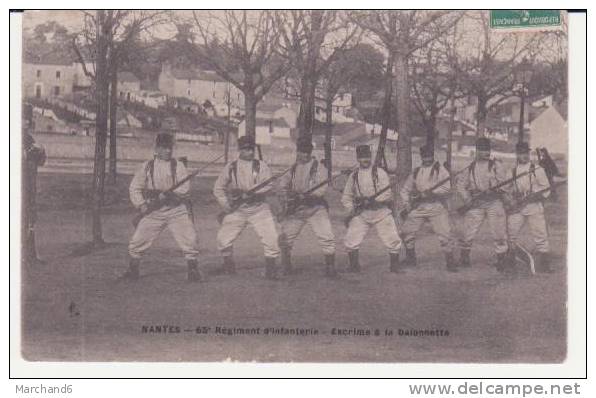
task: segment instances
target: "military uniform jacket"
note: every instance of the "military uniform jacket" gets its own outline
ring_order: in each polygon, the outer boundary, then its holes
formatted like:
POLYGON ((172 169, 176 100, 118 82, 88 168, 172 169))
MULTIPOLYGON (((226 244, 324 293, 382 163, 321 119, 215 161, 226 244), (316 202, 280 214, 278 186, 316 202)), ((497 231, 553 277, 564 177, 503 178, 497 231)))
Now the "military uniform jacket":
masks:
MULTIPOLYGON (((411 173, 406 180, 400 192, 401 199, 405 202, 409 202, 412 194, 419 193, 431 188, 440 181, 449 177, 449 173, 437 160, 432 166, 420 166, 411 173)), ((444 208, 439 198, 430 200, 426 200, 417 207, 421 210, 438 210, 442 211, 444 208)), ((450 183, 449 180, 433 190, 433 194, 442 196, 450 192, 450 183)))
MULTIPOLYGON (((354 210, 354 200, 357 198, 370 197, 390 184, 389 178, 386 172, 381 168, 376 168, 377 178, 373 179, 373 166, 366 169, 360 168, 352 173, 348 179, 344 189, 341 201, 343 206, 350 212, 354 210), (357 172, 357 178, 354 176, 357 172)), ((387 202, 393 199, 392 190, 387 190, 376 198, 376 202, 387 202)), ((391 210, 383 207, 382 212, 390 213, 391 210)), ((365 209, 365 212, 370 211, 365 209)))
MULTIPOLYGON (((156 158, 151 161, 147 161, 138 169, 133 178, 130 185, 129 192, 131 201, 134 206, 138 207, 145 203, 144 190, 154 190, 165 191, 169 189, 176 183, 188 175, 187 170, 183 163, 174 159, 167 161, 156 158), (153 163, 153 174, 152 172, 151 163, 153 163)), ((173 192, 179 197, 184 198, 188 197, 190 185, 190 181, 187 181, 173 192)), ((183 204, 174 207, 184 206, 183 204)))
MULTIPOLYGON (((531 194, 540 191, 549 187, 550 185, 544 169, 529 161, 527 164, 518 164, 513 168, 511 169, 510 178, 529 171, 529 174, 519 177, 508 187, 508 191, 513 197, 514 200, 521 200, 531 194)), ((542 202, 539 200, 525 204, 520 210, 521 213, 526 214, 533 214, 542 210, 542 202)), ((542 198, 546 198, 550 195, 550 191, 546 191, 541 194, 542 198)))
MULTIPOLYGON (((263 161, 257 159, 249 161, 238 159, 227 164, 218 177, 213 188, 213 193, 221 207, 229 205, 227 193, 229 190, 236 189, 246 192, 268 179, 271 178, 271 171, 267 164, 263 161), (234 164, 235 166, 235 174, 234 171, 234 164)), ((263 187, 256 192, 258 194, 265 194, 271 191, 273 187, 273 182, 263 187)))
MULTIPOLYGON (((470 166, 467 171, 463 173, 457 181, 456 185, 457 191, 461 198, 466 201, 470 199, 475 194, 488 190, 506 179, 501 161, 495 159, 491 159, 488 161, 481 161, 475 160, 470 166)), ((497 196, 495 196, 493 200, 497 200, 497 196)), ((504 191, 507 187, 503 187, 504 191)))
MULTIPOLYGON (((285 197, 292 192, 299 193, 303 193, 327 179, 327 170, 324 165, 319 162, 315 159, 311 159, 310 161, 304 164, 296 163, 280 180, 280 193, 285 197)), ((327 189, 327 185, 324 185, 313 192, 309 195, 317 197, 323 197, 325 194, 327 189)))

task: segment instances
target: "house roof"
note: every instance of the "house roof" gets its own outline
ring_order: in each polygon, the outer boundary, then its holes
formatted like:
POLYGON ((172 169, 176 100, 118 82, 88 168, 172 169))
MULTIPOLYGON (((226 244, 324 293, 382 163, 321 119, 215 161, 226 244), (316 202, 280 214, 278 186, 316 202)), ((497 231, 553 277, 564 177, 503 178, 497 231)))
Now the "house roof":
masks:
POLYGON ((197 80, 217 82, 226 82, 227 80, 218 75, 216 72, 197 69, 174 69, 174 67, 171 71, 172 76, 176 79, 181 80, 197 80))
POLYGON ((272 113, 273 113, 278 110, 284 108, 283 104, 277 103, 260 103, 257 107, 257 112, 272 113))
POLYGON ((256 125, 259 126, 269 126, 270 122, 275 127, 279 127, 288 128, 290 127, 283 118, 271 119, 273 118, 256 118, 256 125))
POLYGON ((53 51, 42 54, 32 53, 25 50, 23 62, 28 64, 45 65, 56 65, 69 66, 73 64, 73 59, 71 55, 66 53, 62 51, 53 51))
POLYGON ((177 100, 178 105, 190 105, 197 106, 200 105, 196 103, 189 99, 185 97, 176 97, 176 102, 177 100))
POLYGON ((140 79, 135 75, 131 72, 125 71, 118 73, 118 81, 123 82, 125 82, 140 83, 140 79))

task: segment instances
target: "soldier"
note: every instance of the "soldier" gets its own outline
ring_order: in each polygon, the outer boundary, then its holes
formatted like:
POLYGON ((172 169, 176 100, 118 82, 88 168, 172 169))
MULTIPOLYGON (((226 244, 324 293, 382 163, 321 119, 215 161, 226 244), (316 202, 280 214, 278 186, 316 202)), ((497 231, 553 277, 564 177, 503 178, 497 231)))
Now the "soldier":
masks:
POLYGON ((291 262, 291 251, 295 240, 306 223, 310 224, 312 230, 318 239, 325 256, 325 275, 329 277, 336 277, 335 262, 335 240, 328 213, 328 206, 324 196, 326 192, 326 184, 306 196, 304 192, 321 183, 327 179, 327 170, 324 165, 311 155, 313 147, 310 139, 298 139, 297 146, 296 162, 292 167, 290 171, 281 178, 280 185, 281 198, 283 203, 295 203, 295 211, 281 222, 282 230, 280 237, 281 258, 285 275, 295 272, 291 262))
POLYGON ((130 199, 134 206, 142 212, 146 212, 148 201, 156 196, 166 203, 163 207, 150 213, 141 219, 129 243, 128 247, 130 258, 129 268, 122 277, 129 280, 135 280, 139 278, 139 268, 141 258, 144 252, 148 250, 154 240, 166 226, 170 229, 176 241, 182 250, 187 261, 188 271, 187 276, 189 281, 194 282, 200 281, 202 277, 198 267, 198 253, 196 232, 189 213, 188 201, 190 182, 186 182, 171 193, 163 193, 179 181, 187 176, 187 170, 183 163, 172 158, 174 139, 170 134, 161 133, 156 136, 154 159, 144 162, 135 174, 129 187, 130 199))
MULTIPOLYGON (((547 227, 544 214, 544 208, 542 200, 548 197, 550 193, 548 190, 542 193, 541 198, 529 202, 518 208, 508 216, 508 229, 509 239, 512 245, 510 246, 515 247, 520 231, 527 220, 530 231, 534 239, 536 248, 538 255, 536 267, 536 272, 551 273, 549 254, 550 250, 549 245, 547 227)), ((512 184, 510 193, 513 201, 523 201, 528 195, 545 189, 549 187, 549 181, 544 169, 536 165, 530 161, 529 148, 528 143, 523 142, 516 144, 517 164, 511 171, 512 177, 528 172, 528 174, 516 179, 512 184)))
POLYGON ((444 203, 450 192, 450 182, 448 181, 428 193, 428 190, 441 181, 449 177, 449 173, 439 162, 434 160, 434 149, 430 144, 420 148, 420 154, 422 161, 422 165, 414 169, 405 182, 400 194, 402 199, 411 209, 401 229, 406 249, 406 258, 402 265, 411 267, 417 264, 415 245, 415 238, 417 232, 425 221, 429 221, 435 233, 445 254, 447 271, 458 272, 453 256, 453 243, 448 213, 444 203))
POLYGON ((22 235, 23 237, 24 259, 28 264, 43 263, 38 257, 35 242, 35 227, 37 216, 36 196, 37 192, 37 179, 38 167, 43 166, 46 160, 46 154, 44 148, 35 144, 35 141, 29 132, 25 132, 23 139, 23 152, 22 157, 23 171, 23 209, 22 213, 23 217, 23 229, 22 235))
POLYGON ((371 151, 369 145, 361 145, 356 148, 357 159, 360 167, 351 174, 346 183, 341 201, 343 205, 353 217, 349 221, 348 230, 344 239, 344 243, 348 251, 349 259, 349 272, 360 272, 359 255, 359 247, 371 226, 375 226, 379 237, 388 249, 390 256, 390 272, 402 272, 399 262, 399 251, 402 243, 398 234, 392 211, 392 193, 390 189, 384 192, 375 198, 371 198, 377 193, 390 185, 388 174, 382 169, 372 165, 371 158, 371 151), (359 206, 361 210, 360 214, 356 211, 359 206))
MULTIPOLYGON (((470 254, 472 243, 484 219, 488 219, 494 239, 495 251, 497 257, 496 268, 501 272, 507 269, 507 255, 508 247, 507 242, 506 219, 502 199, 499 194, 495 193, 479 203, 465 213, 463 237, 460 242, 461 252, 460 267, 470 267, 470 254)), ((504 180, 502 165, 500 161, 490 158, 490 140, 484 137, 476 139, 476 158, 464 173, 460 177, 457 182, 457 192, 465 203, 469 203, 473 196, 481 192, 488 190, 504 180)))
POLYGON ((268 184, 252 194, 247 193, 253 188, 271 177, 270 169, 265 162, 255 159, 255 143, 253 138, 248 136, 238 138, 239 159, 232 161, 225 166, 215 183, 213 193, 226 214, 222 221, 221 227, 217 235, 218 249, 223 257, 223 266, 218 272, 230 274, 235 273, 235 264, 233 258, 233 243, 246 226, 247 224, 251 224, 263 244, 266 267, 265 276, 269 279, 277 279, 276 259, 279 255, 278 235, 272 213, 268 203, 264 200, 273 187, 273 184, 268 184), (242 204, 237 208, 233 208, 233 198, 242 198, 242 204))

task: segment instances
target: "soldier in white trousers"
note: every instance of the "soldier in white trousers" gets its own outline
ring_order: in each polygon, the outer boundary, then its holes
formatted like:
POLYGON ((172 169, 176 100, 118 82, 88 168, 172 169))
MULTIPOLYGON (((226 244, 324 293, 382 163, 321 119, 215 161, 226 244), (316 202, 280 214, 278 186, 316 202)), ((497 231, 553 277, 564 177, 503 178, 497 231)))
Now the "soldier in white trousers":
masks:
POLYGON ((310 138, 298 139, 297 145, 296 162, 287 174, 280 179, 280 195, 282 203, 286 203, 287 208, 291 203, 295 208, 293 212, 285 217, 281 223, 282 232, 280 236, 281 259, 285 275, 295 273, 291 260, 291 253, 294 242, 307 222, 318 239, 325 258, 325 275, 329 277, 336 277, 335 262, 335 238, 330 222, 325 194, 328 186, 324 185, 307 195, 304 193, 327 179, 327 168, 315 158, 311 157, 313 146, 310 138))
POLYGON ((434 148, 428 144, 419 149, 423 165, 414 169, 405 182, 400 192, 401 199, 412 208, 401 227, 401 231, 406 249, 406 257, 402 264, 409 268, 417 265, 415 246, 416 234, 425 221, 430 222, 434 232, 438 237, 441 247, 445 254, 447 271, 458 272, 453 256, 453 242, 450 225, 448 211, 444 203, 451 190, 449 180, 429 192, 427 191, 441 181, 449 177, 449 173, 439 162, 434 160, 434 148))
MULTIPOLYGON (((513 248, 517 242, 522 227, 527 222, 531 234, 534 240, 537 253, 536 272, 552 273, 549 255, 550 251, 547 226, 545 218, 543 201, 551 194, 548 190, 535 199, 524 204, 508 215, 508 235, 513 248)), ((510 194, 512 202, 524 201, 525 198, 534 193, 548 188, 550 184, 544 169, 530 161, 529 146, 525 141, 516 145, 517 164, 511 171, 511 178, 527 172, 528 174, 515 179, 511 186, 510 194)))
MULTIPOLYGON (((482 223, 487 219, 494 239, 494 250, 497 257, 496 268, 501 272, 508 269, 507 258, 508 245, 507 238, 506 217, 500 193, 495 193, 480 201, 465 213, 463 236, 460 242, 461 254, 459 266, 464 267, 470 267, 470 253, 473 241, 482 223)), ((490 158, 490 140, 482 136, 476 140, 476 159, 460 177, 456 183, 457 191, 464 203, 468 203, 472 200, 473 196, 485 191, 505 180, 503 167, 500 161, 490 158)))
POLYGON ((129 192, 132 204, 143 213, 147 210, 147 201, 153 195, 147 195, 150 190, 166 203, 163 207, 150 213, 141 219, 129 243, 128 247, 130 258, 129 268, 122 277, 133 281, 139 278, 139 269, 141 258, 144 252, 148 250, 157 236, 162 232, 165 227, 169 228, 178 244, 182 250, 187 261, 188 269, 188 280, 194 282, 202 280, 198 267, 198 259, 197 238, 195 229, 189 213, 188 201, 190 182, 186 182, 171 193, 163 193, 187 176, 187 171, 183 163, 176 160, 172 156, 174 141, 172 135, 161 133, 156 136, 155 155, 154 159, 143 163, 142 167, 136 172, 130 185, 129 192))
POLYGON ((271 177, 271 171, 265 162, 254 158, 255 148, 254 138, 247 136, 238 138, 239 158, 227 164, 220 174, 214 185, 213 192, 218 202, 226 214, 222 221, 221 227, 217 235, 217 244, 223 258, 223 266, 218 272, 230 274, 235 273, 235 263, 233 257, 233 243, 248 224, 251 224, 263 244, 266 268, 265 276, 269 279, 277 279, 276 259, 280 253, 278 242, 278 235, 275 223, 269 204, 265 201, 267 196, 273 188, 273 182, 264 186, 256 192, 248 194, 251 189, 264 182, 271 177), (242 203, 238 208, 233 207, 233 198, 242 198, 242 203))
POLYGON ((360 167, 350 175, 344 189, 341 202, 351 216, 347 232, 344 239, 344 243, 349 255, 349 272, 360 272, 359 255, 359 248, 370 228, 374 226, 379 237, 389 251, 390 257, 390 272, 402 272, 399 262, 399 252, 402 243, 398 233, 392 211, 393 202, 391 188, 375 198, 371 199, 377 192, 389 186, 390 182, 387 173, 382 169, 372 165, 371 151, 369 145, 361 145, 356 148, 357 159, 360 167), (360 208, 362 212, 355 213, 360 208))

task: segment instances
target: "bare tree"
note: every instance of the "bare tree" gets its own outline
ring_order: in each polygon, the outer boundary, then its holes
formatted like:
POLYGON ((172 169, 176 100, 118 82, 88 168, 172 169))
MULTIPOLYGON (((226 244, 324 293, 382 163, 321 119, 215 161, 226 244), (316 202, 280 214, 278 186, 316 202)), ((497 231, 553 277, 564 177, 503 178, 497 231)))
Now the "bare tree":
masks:
POLYGON ((487 116, 490 110, 514 94, 514 73, 517 65, 523 57, 529 55, 532 49, 539 44, 542 35, 535 33, 520 34, 516 33, 493 33, 489 26, 488 13, 484 11, 479 11, 471 14, 461 22, 470 25, 465 29, 468 37, 463 39, 466 43, 465 52, 462 56, 462 62, 458 63, 458 73, 461 77, 462 91, 476 100, 476 130, 477 136, 484 136, 487 116))
POLYGON ((306 10, 294 10, 289 12, 289 17, 285 18, 286 22, 282 31, 283 54, 295 69, 299 78, 299 88, 301 104, 297 124, 299 135, 312 137, 312 133, 316 103, 317 87, 322 75, 337 57, 339 53, 345 50, 357 42, 358 27, 354 24, 349 22, 342 11, 306 10))
POLYGON ((404 181, 411 170, 412 165, 411 150, 411 136, 409 128, 409 120, 410 84, 408 71, 410 58, 415 51, 428 45, 449 30, 461 17, 461 13, 446 11, 399 11, 386 10, 382 11, 365 11, 357 12, 352 15, 353 21, 366 30, 372 33, 377 44, 384 48, 387 54, 385 96, 383 105, 382 128, 378 148, 376 161, 380 162, 384 157, 388 123, 390 119, 391 101, 394 80, 397 96, 397 120, 398 139, 397 162, 397 174, 399 183, 404 181))
POLYGON ((412 57, 412 65, 410 72, 412 95, 412 102, 423 124, 429 145, 433 145, 436 137, 436 125, 439 114, 451 103, 462 96, 458 86, 460 78, 458 74, 458 66, 459 59, 455 50, 457 41, 456 30, 454 26, 452 34, 447 34, 415 52, 412 57))
POLYGON ((132 49, 131 45, 142 31, 150 32, 155 25, 164 21, 160 16, 163 12, 132 11, 120 10, 101 10, 94 13, 84 12, 84 27, 73 39, 73 48, 85 74, 93 79, 97 110, 96 115, 96 139, 94 163, 92 210, 92 244, 97 245, 103 243, 101 220, 101 209, 103 204, 105 177, 105 154, 107 141, 108 117, 110 121, 110 173, 115 183, 117 168, 116 142, 117 102, 117 72, 132 49), (87 67, 92 63, 94 71, 87 67))
POLYGON ((346 91, 353 91, 357 83, 360 84, 364 80, 377 79, 382 75, 382 59, 379 53, 369 45, 364 44, 355 46, 338 52, 337 56, 322 73, 318 86, 321 97, 316 98, 325 104, 326 121, 325 119, 325 157, 328 161, 329 167, 328 166, 329 177, 332 173, 331 160, 332 153, 331 146, 333 123, 333 104, 346 91))
POLYGON ((217 74, 231 83, 244 94, 245 110, 246 134, 254 137, 256 133, 256 106, 277 80, 281 78, 290 68, 287 62, 278 56, 280 37, 279 16, 271 11, 228 10, 215 12, 209 11, 193 12, 194 26, 198 33, 197 37, 200 44, 195 47, 201 59, 211 67, 217 74))

